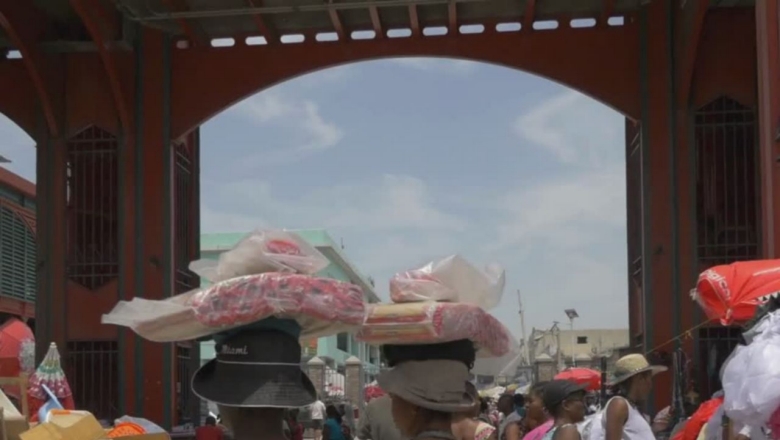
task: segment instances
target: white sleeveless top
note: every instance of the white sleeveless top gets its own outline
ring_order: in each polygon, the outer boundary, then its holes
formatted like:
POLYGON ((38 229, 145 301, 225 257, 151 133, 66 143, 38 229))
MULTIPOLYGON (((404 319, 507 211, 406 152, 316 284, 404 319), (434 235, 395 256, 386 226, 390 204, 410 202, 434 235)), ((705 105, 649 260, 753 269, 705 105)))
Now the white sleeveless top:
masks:
MULTIPOLYGON (((637 410, 631 403, 627 401, 629 411, 627 420, 623 428, 622 440, 655 440, 655 436, 650 425, 642 413, 637 410)), ((616 396, 609 400, 600 413, 596 415, 595 426, 591 426, 589 440, 605 440, 606 436, 607 408, 614 399, 623 399, 622 397, 616 396)))

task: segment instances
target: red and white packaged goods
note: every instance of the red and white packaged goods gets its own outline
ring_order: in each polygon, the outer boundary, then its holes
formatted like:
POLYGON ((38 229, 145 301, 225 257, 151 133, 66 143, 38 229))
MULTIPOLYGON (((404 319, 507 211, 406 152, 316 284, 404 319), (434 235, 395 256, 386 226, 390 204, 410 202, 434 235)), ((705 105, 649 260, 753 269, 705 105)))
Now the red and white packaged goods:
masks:
POLYGON ((341 331, 349 331, 362 324, 365 316, 364 294, 360 288, 352 284, 313 275, 328 266, 329 261, 317 250, 294 233, 285 231, 257 230, 243 239, 232 249, 221 254, 218 261, 200 260, 190 264, 191 270, 214 284, 160 301, 135 298, 128 302, 121 302, 108 314, 103 316, 103 322, 132 328, 137 334, 151 341, 168 342, 196 339, 253 323, 269 317, 297 319, 303 329, 302 337, 309 338, 341 331))
POLYGON ((505 285, 505 272, 497 266, 489 266, 484 270, 480 270, 461 257, 454 255, 430 263, 418 269, 398 273, 390 280, 390 293, 393 304, 374 304, 368 306, 365 323, 358 332, 357 339, 374 345, 391 344, 426 344, 468 339, 474 342, 478 350, 474 371, 483 374, 499 374, 514 368, 519 352, 517 343, 509 330, 487 311, 499 304, 505 285))

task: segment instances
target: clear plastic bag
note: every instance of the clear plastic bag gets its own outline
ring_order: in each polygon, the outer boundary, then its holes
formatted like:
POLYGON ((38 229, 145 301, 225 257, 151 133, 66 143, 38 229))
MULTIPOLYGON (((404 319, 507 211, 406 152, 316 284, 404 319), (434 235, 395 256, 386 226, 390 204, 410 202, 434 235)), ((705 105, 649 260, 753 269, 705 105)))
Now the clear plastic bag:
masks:
POLYGON ((140 337, 157 342, 170 342, 197 339, 258 321, 271 316, 296 319, 302 327, 302 338, 311 338, 351 330, 362 323, 365 312, 363 292, 359 287, 335 280, 309 276, 327 267, 329 261, 317 250, 291 231, 256 230, 245 237, 232 249, 221 254, 218 260, 198 260, 189 265, 193 271, 214 284, 208 288, 195 290, 163 300, 153 300, 134 298, 130 301, 120 301, 109 314, 103 315, 102 322, 132 328, 140 337))
POLYGON ((444 301, 475 305, 485 310, 490 310, 499 303, 505 287, 505 274, 504 269, 496 265, 489 265, 483 270, 478 269, 466 260, 458 255, 453 255, 443 259, 431 262, 421 268, 396 274, 390 281, 390 295, 393 302, 398 303, 429 301, 444 301))
POLYGON ((780 335, 771 334, 759 340, 754 340, 749 346, 738 346, 727 361, 722 371, 722 380, 725 397, 723 406, 728 416, 743 423, 756 426, 762 426, 769 420, 771 415, 780 405, 780 335))
POLYGON ((210 282, 217 282, 244 275, 271 272, 291 272, 312 275, 324 269, 329 265, 329 261, 316 249, 295 233, 287 231, 257 229, 240 240, 232 249, 221 254, 217 261, 206 259, 197 260, 191 263, 189 269, 210 282))
POLYGON ((481 358, 494 358, 481 363, 487 369, 493 370, 493 374, 497 374, 511 361, 517 356, 517 343, 507 328, 494 317, 477 306, 469 304, 436 302, 415 302, 407 303, 369 305, 365 321, 356 338, 374 345, 391 344, 423 344, 445 342, 463 339, 473 340, 478 350, 477 356, 481 358))

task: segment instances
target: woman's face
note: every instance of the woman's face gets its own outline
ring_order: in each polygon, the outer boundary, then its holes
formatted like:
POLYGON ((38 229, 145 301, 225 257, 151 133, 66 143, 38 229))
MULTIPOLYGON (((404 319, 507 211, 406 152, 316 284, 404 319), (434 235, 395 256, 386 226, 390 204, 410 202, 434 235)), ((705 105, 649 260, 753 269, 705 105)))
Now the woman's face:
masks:
POLYGON ((526 401, 526 405, 527 417, 534 420, 542 420, 546 418, 542 397, 539 393, 532 393, 530 397, 526 401))
POLYGON ((401 434, 407 437, 412 437, 416 434, 415 430, 417 414, 417 407, 395 395, 390 394, 392 405, 392 416, 397 428, 401 434))
POLYGON ((578 423, 584 420, 586 414, 585 395, 585 391, 581 392, 575 393, 565 399, 563 403, 563 407, 568 416, 573 423, 578 423))

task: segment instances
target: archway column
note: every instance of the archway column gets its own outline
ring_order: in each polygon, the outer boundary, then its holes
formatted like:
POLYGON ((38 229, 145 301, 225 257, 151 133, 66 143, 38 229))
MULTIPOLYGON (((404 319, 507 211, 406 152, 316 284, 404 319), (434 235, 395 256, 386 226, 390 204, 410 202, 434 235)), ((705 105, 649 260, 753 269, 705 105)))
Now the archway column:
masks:
MULTIPOLYGON (((643 344, 642 351, 659 359, 669 359, 668 355, 678 347, 676 338, 684 331, 690 320, 688 316, 683 317, 682 310, 691 310, 685 301, 690 301, 685 293, 689 288, 690 276, 683 276, 682 269, 690 266, 694 246, 681 237, 681 230, 690 231, 693 226, 690 211, 682 208, 690 204, 690 158, 688 152, 687 132, 689 122, 686 111, 679 107, 676 91, 685 75, 677 75, 675 69, 675 43, 673 26, 677 12, 669 2, 652 2, 642 7, 640 14, 640 35, 639 40, 640 62, 641 141, 642 269, 641 285, 644 314, 643 344)), ((667 405, 671 398, 672 376, 668 374, 657 377, 650 410, 658 410, 667 405)), ((687 63, 687 55, 683 54, 681 59, 687 63)))
MULTIPOLYGON (((174 210, 173 165, 170 134, 171 85, 170 41, 162 32, 139 28, 134 51, 113 53, 119 73, 118 81, 108 81, 99 54, 77 53, 62 55, 62 70, 53 73, 61 80, 56 95, 64 98, 59 114, 64 135, 54 138, 42 123, 36 132, 37 158, 38 285, 36 315, 39 352, 44 352, 49 342, 57 342, 76 398, 103 417, 130 414, 147 418, 167 428, 175 425, 175 348, 173 344, 158 344, 142 340, 131 331, 100 324, 101 316, 111 310, 118 301, 135 298, 162 299, 174 294, 174 210), (83 205, 114 221, 95 226, 97 218, 87 221, 77 219, 73 184, 92 205, 83 205), (96 267, 92 272, 102 281, 84 285, 87 275, 74 276, 75 262, 96 267), (81 154, 72 149, 87 142, 96 145, 97 152, 87 159, 75 159, 81 154), (127 98, 123 103, 114 99, 119 87, 127 98), (130 116, 125 122, 119 116, 122 104, 130 116), (106 154, 115 154, 115 161, 105 159, 106 154), (82 160, 82 166, 74 167, 73 160, 82 160), (82 138, 85 132, 95 133, 88 139, 82 138)), ((197 237, 188 237, 197 243, 197 237)))
POLYGON ((767 258, 778 258, 780 254, 780 161, 780 147, 777 142, 780 134, 780 81, 780 32, 778 26, 780 8, 777 1, 758 0, 755 8, 758 73, 759 144, 760 148, 761 207, 763 256, 767 258))

